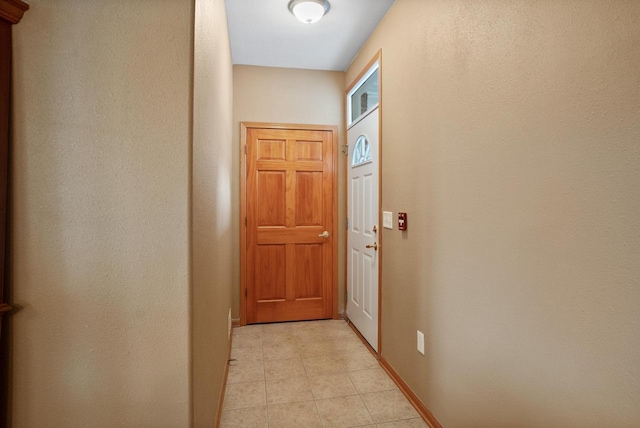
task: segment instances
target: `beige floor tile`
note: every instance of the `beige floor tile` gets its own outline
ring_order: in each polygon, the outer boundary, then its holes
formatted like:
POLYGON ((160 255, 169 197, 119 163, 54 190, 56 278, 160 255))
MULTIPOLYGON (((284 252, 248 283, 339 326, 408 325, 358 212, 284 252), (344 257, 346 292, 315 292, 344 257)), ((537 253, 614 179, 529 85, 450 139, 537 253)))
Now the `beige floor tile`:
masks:
POLYGON ((326 320, 310 320, 308 321, 303 321, 295 322, 291 323, 292 327, 295 328, 316 328, 323 324, 322 323, 328 321, 326 320))
POLYGON ((363 344, 361 340, 352 333, 351 334, 352 337, 335 339, 329 339, 330 346, 338 352, 358 352, 367 351, 368 353, 368 348, 363 344))
POLYGON ((235 328, 231 358, 236 360, 230 365, 221 424, 221 428, 288 428, 345 427, 372 428, 424 428, 428 427, 358 337, 344 321, 334 320, 317 321, 258 325, 235 328))
POLYGON ((263 355, 265 360, 284 359, 296 358, 300 357, 297 346, 293 344, 283 344, 279 345, 263 346, 263 355))
POLYGON ((331 319, 327 320, 322 320, 318 322, 322 325, 330 325, 347 326, 348 328, 348 324, 346 320, 342 319, 335 320, 331 319))
POLYGON ((307 402, 301 402, 273 405, 268 407, 269 423, 269 428, 323 428, 315 404, 312 400, 307 402))
POLYGON ((333 350, 334 354, 338 355, 343 354, 361 354, 365 352, 371 353, 363 343, 358 339, 353 339, 343 340, 337 339, 339 340, 329 340, 329 344, 333 350))
POLYGON ((428 425, 420 418, 415 419, 411 419, 378 424, 378 428, 428 428, 428 425))
POLYGON ((320 357, 303 358, 303 364, 308 377, 312 377, 335 373, 344 373, 345 371, 342 364, 342 361, 334 357, 326 356, 318 356, 320 357))
POLYGON ((232 410, 236 409, 260 406, 264 406, 266 404, 265 381, 259 381, 257 382, 248 382, 233 384, 227 384, 225 392, 224 402, 223 406, 224 410, 232 410))
POLYGON ((265 366, 265 377, 267 380, 306 376, 306 374, 301 358, 297 357, 296 358, 276 360, 265 360, 264 364, 265 366))
POLYGON ((372 368, 379 367, 379 364, 375 357, 367 350, 362 351, 352 352, 345 352, 337 354, 337 358, 341 361, 346 371, 351 371, 368 369, 372 368))
POLYGON ((263 360, 247 360, 243 361, 236 361, 230 363, 227 383, 231 384, 235 383, 257 381, 264 380, 264 365, 263 360))
POLYGON ((386 422, 414 418, 419 418, 419 414, 402 393, 398 389, 394 390, 368 393, 361 396, 376 423, 386 422))
POLYGON ((348 324, 343 320, 329 320, 321 324, 322 327, 324 332, 337 331, 347 331, 352 332, 352 331, 348 324))
POLYGON ((246 325, 248 326, 234 327, 233 329, 233 333, 234 337, 240 335, 253 334, 255 335, 262 334, 263 330, 262 329, 262 325, 246 325))
POLYGON ((298 377, 296 378, 291 378, 270 380, 266 381, 267 403, 268 405, 314 400, 307 377, 298 377))
POLYGON ((292 346, 296 346, 297 342, 296 338, 293 334, 281 333, 266 333, 262 335, 263 341, 263 346, 268 347, 288 345, 292 346))
POLYGON ((311 328, 315 325, 318 324, 314 321, 297 321, 299 322, 294 322, 290 323, 291 326, 293 330, 300 329, 311 328))
POLYGON ((266 406, 259 406, 261 407, 256 407, 224 411, 222 415, 220 428, 268 428, 267 410, 266 406))
POLYGON ((379 367, 375 368, 349 372, 349 377, 360 394, 390 390, 396 389, 397 388, 394 382, 382 368, 379 367))
POLYGON ((291 327, 291 323, 273 323, 269 324, 262 324, 262 330, 263 334, 271 334, 278 333, 291 334, 292 332, 291 327))
POLYGON ((263 348, 260 344, 256 346, 239 347, 232 346, 231 357, 232 359, 241 360, 263 360, 263 348))
POLYGON ((357 391, 350 379, 345 373, 338 373, 336 374, 330 374, 319 376, 309 378, 312 392, 315 399, 321 399, 346 396, 351 395, 356 395, 357 391))
POLYGON ((362 400, 357 394, 352 396, 333 398, 315 401, 324 427, 338 427, 342 428, 347 427, 358 427, 369 424, 374 422, 362 400))
POLYGON ((336 341, 350 340, 354 335, 353 331, 351 331, 347 326, 347 330, 339 329, 332 329, 324 332, 324 335, 327 340, 336 341))
POLYGON ((327 356, 331 356, 335 354, 329 342, 324 340, 320 341, 304 342, 298 342, 297 348, 299 353, 303 358, 308 357, 327 356))
POLYGON ((232 346, 237 347, 262 346, 262 334, 255 334, 244 334, 234 335, 233 340, 232 346))
POLYGON ((315 331, 317 332, 293 334, 296 340, 296 344, 314 343, 325 342, 327 340, 323 332, 315 331))
POLYGON ((292 324, 292 331, 293 335, 297 336, 312 335, 323 335, 323 330, 320 324, 316 324, 313 322, 302 322, 298 323, 292 324))

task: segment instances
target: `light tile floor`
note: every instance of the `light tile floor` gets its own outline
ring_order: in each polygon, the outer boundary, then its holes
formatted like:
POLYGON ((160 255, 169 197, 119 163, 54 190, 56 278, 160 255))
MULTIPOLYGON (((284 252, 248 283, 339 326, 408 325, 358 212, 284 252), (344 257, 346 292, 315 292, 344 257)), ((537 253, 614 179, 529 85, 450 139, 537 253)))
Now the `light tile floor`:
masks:
POLYGON ((427 427, 415 410, 345 321, 327 320, 317 321, 256 325, 235 328, 221 424, 221 428, 309 428, 346 427, 387 428, 422 428, 427 427))

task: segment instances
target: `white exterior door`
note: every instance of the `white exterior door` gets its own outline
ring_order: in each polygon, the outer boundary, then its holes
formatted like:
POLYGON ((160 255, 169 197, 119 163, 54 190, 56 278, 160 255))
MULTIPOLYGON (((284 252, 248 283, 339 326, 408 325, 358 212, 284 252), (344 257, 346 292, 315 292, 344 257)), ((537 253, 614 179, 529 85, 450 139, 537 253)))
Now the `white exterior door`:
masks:
POLYGON ((349 319, 377 353, 378 350, 378 276, 379 254, 376 247, 379 242, 380 225, 378 225, 379 189, 379 116, 377 106, 348 130, 348 218, 347 305, 347 315, 349 319))

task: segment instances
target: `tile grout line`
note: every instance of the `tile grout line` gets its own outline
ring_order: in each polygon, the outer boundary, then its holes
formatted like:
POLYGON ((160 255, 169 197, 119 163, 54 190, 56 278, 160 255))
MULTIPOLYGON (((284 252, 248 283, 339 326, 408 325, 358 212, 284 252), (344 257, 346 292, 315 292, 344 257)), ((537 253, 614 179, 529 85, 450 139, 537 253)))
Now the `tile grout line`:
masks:
POLYGON ((377 426, 377 422, 374 418, 365 401, 362 397, 361 393, 358 390, 358 395, 360 399, 364 405, 370 417, 374 424, 375 425, 377 426))
POLYGON ((265 406, 267 418, 267 428, 269 428, 270 424, 270 417, 268 399, 267 387, 266 368, 264 350, 264 330, 261 325, 261 337, 262 361, 263 369, 265 396, 265 406))
POLYGON ((325 425, 320 414, 315 395, 312 388, 311 389, 311 384, 308 372, 304 363, 304 359, 300 353, 299 350, 298 345, 296 340, 296 349, 301 359, 307 382, 313 398, 314 407, 315 407, 320 423, 321 427, 324 427, 325 425))

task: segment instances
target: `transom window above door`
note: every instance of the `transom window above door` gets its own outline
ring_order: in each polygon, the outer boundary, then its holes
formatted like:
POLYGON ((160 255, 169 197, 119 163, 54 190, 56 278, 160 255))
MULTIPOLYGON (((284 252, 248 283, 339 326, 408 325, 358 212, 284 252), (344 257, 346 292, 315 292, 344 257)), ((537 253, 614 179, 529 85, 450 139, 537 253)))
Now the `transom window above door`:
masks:
POLYGON ((348 127, 357 122, 369 112, 378 106, 379 96, 379 63, 376 61, 371 67, 353 87, 347 95, 348 127))

